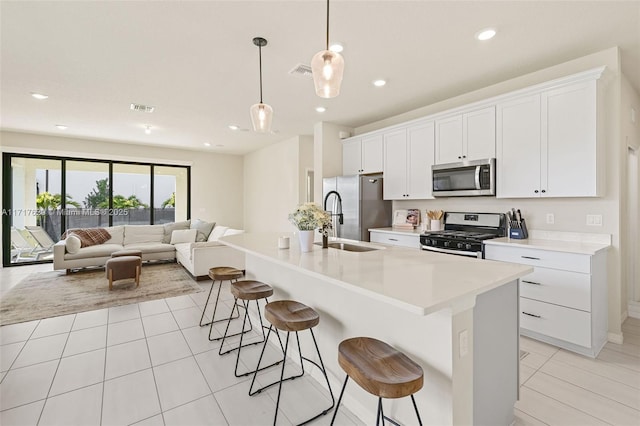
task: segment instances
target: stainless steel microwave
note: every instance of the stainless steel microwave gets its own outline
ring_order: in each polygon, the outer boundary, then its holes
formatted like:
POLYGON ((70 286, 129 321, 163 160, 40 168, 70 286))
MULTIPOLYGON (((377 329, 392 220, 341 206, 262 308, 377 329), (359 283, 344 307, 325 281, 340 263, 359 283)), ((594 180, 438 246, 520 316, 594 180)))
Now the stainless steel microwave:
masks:
POLYGON ((495 196, 495 158, 491 159, 468 161, 467 162, 433 165, 432 170, 433 195, 436 197, 440 196, 444 197, 459 196, 495 196))

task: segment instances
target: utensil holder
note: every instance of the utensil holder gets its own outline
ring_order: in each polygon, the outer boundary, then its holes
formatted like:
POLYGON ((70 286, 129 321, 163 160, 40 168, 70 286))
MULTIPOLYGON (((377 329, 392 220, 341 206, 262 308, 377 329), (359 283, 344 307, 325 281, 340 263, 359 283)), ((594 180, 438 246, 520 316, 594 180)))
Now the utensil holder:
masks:
POLYGON ((514 239, 528 239, 528 233, 525 220, 523 219, 519 223, 516 221, 511 221, 510 224, 509 238, 514 239))

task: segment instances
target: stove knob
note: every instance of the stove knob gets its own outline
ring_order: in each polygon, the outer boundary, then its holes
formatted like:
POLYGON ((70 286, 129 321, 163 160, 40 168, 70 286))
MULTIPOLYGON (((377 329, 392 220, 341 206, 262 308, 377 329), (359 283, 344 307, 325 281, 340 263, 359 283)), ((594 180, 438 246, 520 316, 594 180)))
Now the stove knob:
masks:
POLYGON ((468 243, 465 245, 465 249, 470 251, 472 249, 472 245, 468 243))
POLYGON ((462 243, 457 243, 456 247, 459 249, 462 249, 464 246, 464 244, 462 243))
POLYGON ((448 247, 450 246, 450 242, 449 241, 445 241, 444 243, 444 247, 448 247))
POLYGON ((431 244, 430 240, 425 238, 423 242, 424 245, 429 246, 431 244))

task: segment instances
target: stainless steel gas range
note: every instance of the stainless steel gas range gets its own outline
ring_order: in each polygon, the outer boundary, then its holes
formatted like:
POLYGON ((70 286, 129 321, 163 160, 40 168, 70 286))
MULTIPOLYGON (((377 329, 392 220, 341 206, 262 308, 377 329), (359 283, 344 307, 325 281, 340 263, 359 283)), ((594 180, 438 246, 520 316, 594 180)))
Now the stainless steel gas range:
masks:
POLYGON ((483 258, 483 240, 507 236, 507 227, 505 215, 500 213, 480 213, 446 212, 444 216, 444 231, 428 231, 420 235, 420 243, 423 250, 452 254, 483 258))

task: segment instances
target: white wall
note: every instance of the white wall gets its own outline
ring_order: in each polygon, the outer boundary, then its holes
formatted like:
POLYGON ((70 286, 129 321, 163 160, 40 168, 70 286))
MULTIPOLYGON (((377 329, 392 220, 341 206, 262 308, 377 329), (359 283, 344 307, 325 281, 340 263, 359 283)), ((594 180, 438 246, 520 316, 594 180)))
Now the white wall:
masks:
POLYGON ((258 232, 273 231, 290 232, 295 229, 288 220, 288 216, 304 199, 304 169, 312 166, 313 160, 312 139, 308 137, 295 137, 244 155, 244 215, 245 231, 250 232, 258 232))
POLYGON ((354 129, 326 122, 320 122, 315 124, 314 129, 314 166, 315 176, 314 195, 315 199, 318 204, 322 204, 322 179, 325 177, 330 177, 342 175, 342 144, 339 135, 340 132, 347 132, 352 133, 354 129))
POLYGON ((626 299, 626 293, 622 297, 621 272, 624 266, 621 239, 621 199, 626 192, 620 171, 625 166, 626 148, 622 142, 620 126, 621 93, 620 53, 615 47, 510 80, 485 88, 361 127, 355 129, 356 134, 368 132, 491 97, 604 65, 608 67, 600 83, 605 89, 604 109, 605 118, 606 172, 606 194, 599 198, 527 199, 504 199, 476 197, 464 198, 441 198, 433 200, 403 201, 394 202, 394 209, 418 208, 422 211, 441 209, 447 211, 504 212, 513 207, 522 209, 530 229, 557 231, 612 234, 612 246, 608 254, 609 322, 609 332, 613 334, 615 339, 621 339, 621 321, 624 314, 622 308, 626 299), (586 214, 599 214, 603 216, 603 227, 586 226, 586 214), (551 225, 546 223, 546 213, 554 213, 555 223, 551 225))
POLYGON ((622 276, 622 294, 621 307, 623 315, 627 308, 627 301, 631 299, 629 296, 635 293, 635 302, 640 301, 640 255, 640 243, 637 239, 640 235, 640 219, 637 215, 640 210, 640 198, 637 193, 640 186, 640 175, 637 171, 640 167, 639 161, 640 157, 640 95, 633 88, 627 78, 623 75, 621 90, 621 137, 625 150, 621 170, 622 175, 621 179, 625 190, 626 197, 622 197, 621 210, 622 219, 621 224, 622 243, 624 248, 622 276), (629 148, 635 149, 635 156, 630 156, 628 152, 629 148), (634 186, 629 178, 635 175, 636 182, 634 186), (632 119, 632 114, 635 114, 635 123, 632 119), (635 159, 635 164, 630 163, 635 159))
POLYGON ((225 155, 196 151, 162 148, 152 146, 105 142, 87 139, 80 139, 12 132, 2 131, 0 135, 0 148, 5 152, 10 152, 74 157, 191 165, 191 217, 215 222, 236 228, 243 228, 243 157, 234 155, 225 155))

